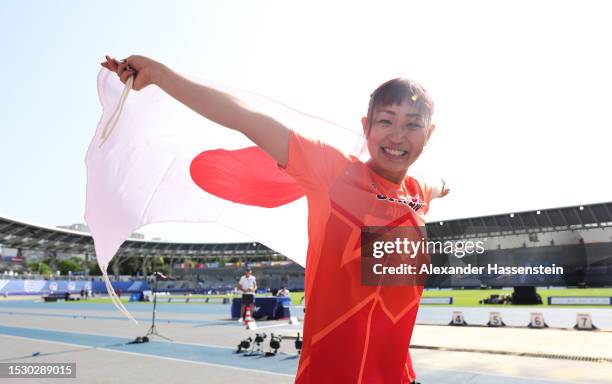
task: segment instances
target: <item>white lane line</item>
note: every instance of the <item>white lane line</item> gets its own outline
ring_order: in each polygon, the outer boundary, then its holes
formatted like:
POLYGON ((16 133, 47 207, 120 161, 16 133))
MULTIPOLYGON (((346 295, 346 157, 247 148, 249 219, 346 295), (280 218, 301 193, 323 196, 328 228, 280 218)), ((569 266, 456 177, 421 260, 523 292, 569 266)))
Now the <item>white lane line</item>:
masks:
POLYGON ((257 329, 253 330, 256 331, 262 329, 272 328, 277 327, 286 327, 291 325, 288 323, 284 323, 282 324, 278 324, 262 326, 257 326, 257 329))

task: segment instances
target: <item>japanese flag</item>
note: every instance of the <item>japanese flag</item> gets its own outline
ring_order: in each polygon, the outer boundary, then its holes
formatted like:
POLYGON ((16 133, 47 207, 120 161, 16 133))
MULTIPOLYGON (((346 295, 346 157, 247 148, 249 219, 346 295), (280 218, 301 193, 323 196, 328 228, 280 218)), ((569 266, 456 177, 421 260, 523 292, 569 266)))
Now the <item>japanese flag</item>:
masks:
MULTIPOLYGON (((304 266, 307 247, 307 208, 303 190, 291 177, 278 167, 274 160, 241 134, 211 122, 169 96, 155 85, 128 94, 130 86, 122 84, 114 72, 102 68, 98 76, 98 92, 103 112, 86 155, 87 177, 85 218, 94 239, 96 255, 110 294, 115 299, 106 271, 109 263, 123 242, 135 231, 147 224, 169 222, 216 223, 227 228, 247 235, 304 266)), ((329 122, 299 112, 265 97, 195 79, 200 83, 214 86, 234 95, 250 106, 273 117, 290 128, 311 137, 321 138, 347 153, 359 153, 364 139, 354 132, 329 122)), ((115 300, 116 304, 130 317, 121 304, 115 300)))

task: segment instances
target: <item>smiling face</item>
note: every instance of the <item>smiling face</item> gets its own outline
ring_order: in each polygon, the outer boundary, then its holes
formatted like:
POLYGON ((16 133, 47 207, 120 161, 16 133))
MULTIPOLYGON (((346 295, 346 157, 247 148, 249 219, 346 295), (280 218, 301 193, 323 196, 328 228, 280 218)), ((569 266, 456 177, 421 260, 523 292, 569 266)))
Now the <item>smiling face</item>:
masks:
POLYGON ((377 174, 399 185, 404 178, 409 167, 417 160, 434 128, 415 104, 404 100, 400 104, 396 104, 375 106, 371 114, 371 125, 366 117, 362 118, 362 123, 367 142, 367 146, 371 157, 368 163, 377 174))
POLYGON ((369 153, 371 157, 367 164, 379 175, 399 185, 405 177, 409 167, 417 160, 435 127, 431 122, 431 116, 433 112, 433 103, 426 91, 418 84, 408 79, 396 78, 388 81, 377 88, 371 95, 367 117, 362 118, 362 123, 369 153))

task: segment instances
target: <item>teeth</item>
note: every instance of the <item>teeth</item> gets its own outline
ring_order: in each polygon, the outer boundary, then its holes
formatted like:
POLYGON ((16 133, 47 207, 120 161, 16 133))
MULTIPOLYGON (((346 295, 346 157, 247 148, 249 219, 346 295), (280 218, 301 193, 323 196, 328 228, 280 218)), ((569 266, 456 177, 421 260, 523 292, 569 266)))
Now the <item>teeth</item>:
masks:
POLYGON ((383 151, 394 156, 402 156, 408 152, 406 151, 405 151, 383 147, 383 151))

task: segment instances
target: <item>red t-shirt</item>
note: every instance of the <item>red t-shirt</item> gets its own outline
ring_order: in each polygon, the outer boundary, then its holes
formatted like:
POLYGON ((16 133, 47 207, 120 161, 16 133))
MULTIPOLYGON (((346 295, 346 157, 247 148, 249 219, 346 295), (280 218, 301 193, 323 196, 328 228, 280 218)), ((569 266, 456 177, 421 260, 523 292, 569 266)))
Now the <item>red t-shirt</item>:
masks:
POLYGON ((428 186, 408 176, 400 186, 378 175, 366 164, 324 143, 291 132, 286 170, 305 189, 308 202, 308 227, 309 243, 306 263, 305 286, 307 309, 304 321, 303 348, 295 383, 304 384, 358 384, 396 384, 411 383, 415 378, 409 352, 409 345, 423 286, 366 286, 361 284, 360 260, 361 254, 361 226, 423 226, 432 190, 428 186))

